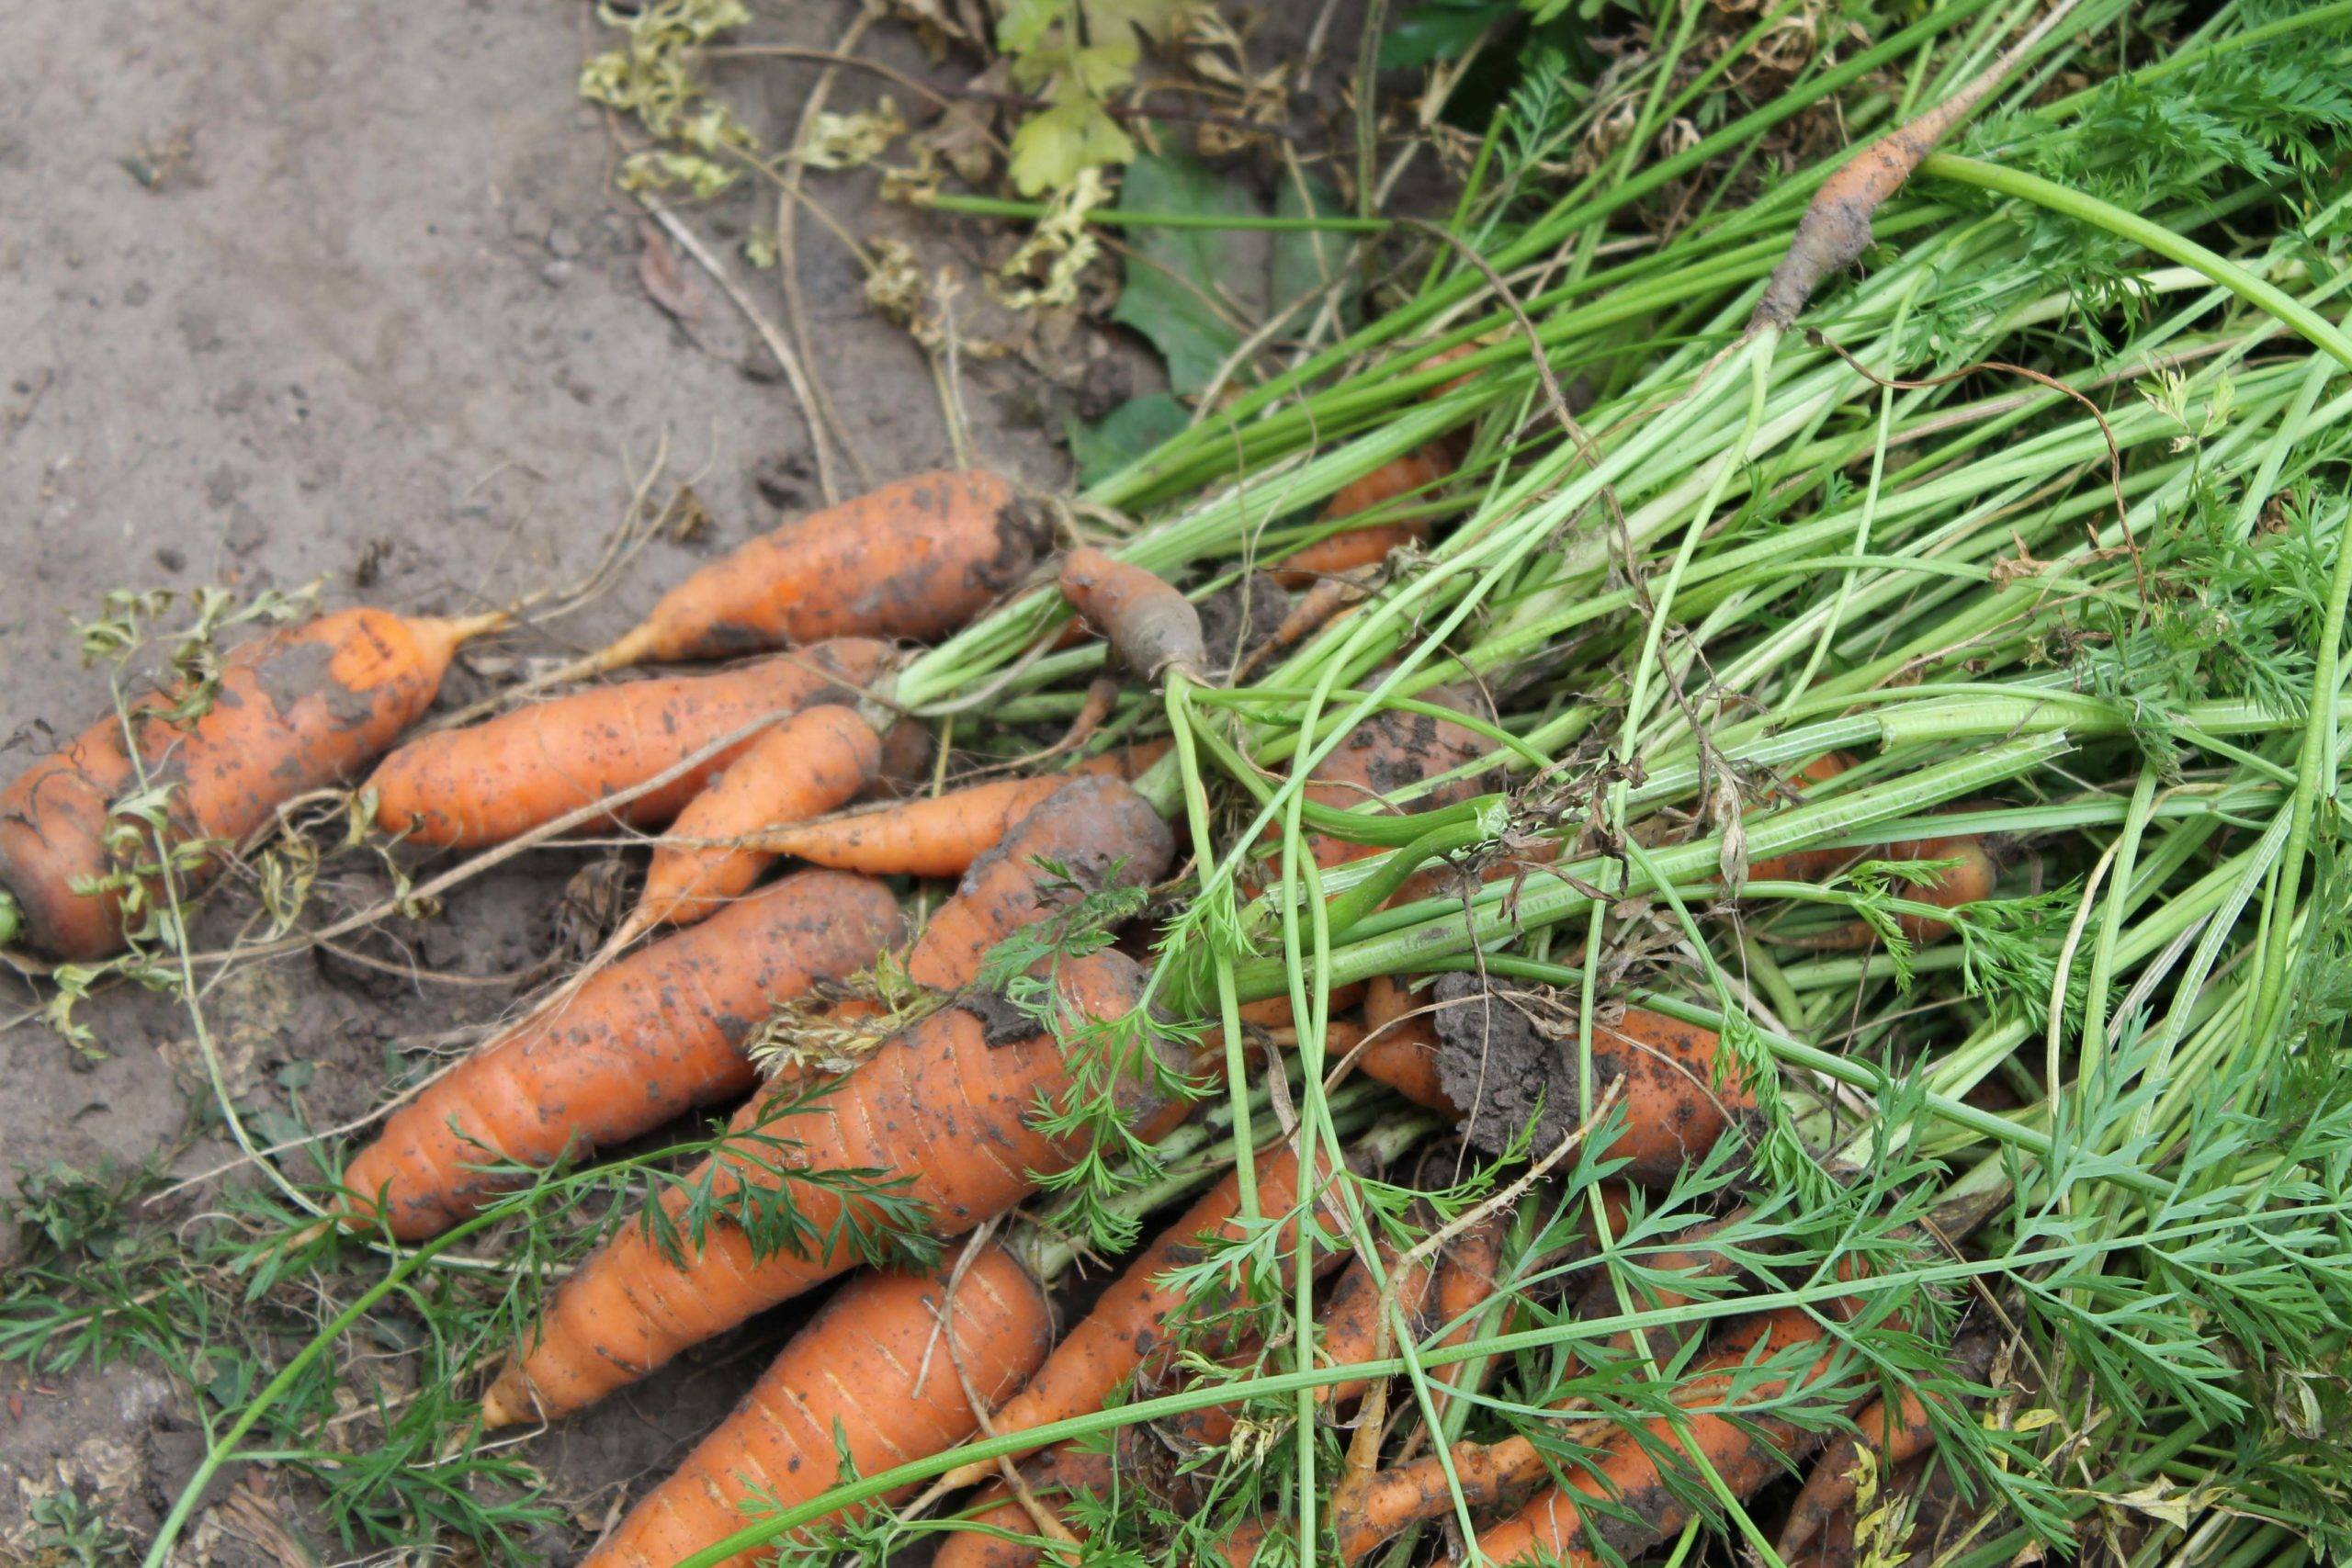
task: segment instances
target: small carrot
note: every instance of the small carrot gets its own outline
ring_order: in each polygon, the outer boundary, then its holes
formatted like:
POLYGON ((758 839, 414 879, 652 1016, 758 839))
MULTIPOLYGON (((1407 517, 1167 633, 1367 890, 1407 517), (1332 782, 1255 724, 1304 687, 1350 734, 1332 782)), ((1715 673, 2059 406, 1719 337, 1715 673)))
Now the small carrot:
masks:
MULTIPOLYGON (((1947 910, 1992 897, 2000 876, 2000 865, 1978 835, 1958 835, 1886 845, 1864 852, 1864 857, 1890 861, 1955 861, 1937 871, 1932 881, 1922 886, 1896 884, 1890 891, 1898 899, 1947 910)), ((1856 919, 1822 935, 1804 937, 1800 944, 1815 951, 1862 951, 1876 946, 1882 941, 1878 930, 1867 920, 1856 919)), ((1924 913, 1899 909, 1894 917, 1898 928, 1914 945, 1930 944, 1951 932, 1950 921, 1924 913)))
MULTIPOLYGON (((1314 769, 1305 793, 1313 802, 1340 809, 1358 810, 1376 803, 1385 810, 1433 811, 1479 794, 1486 782, 1476 776, 1452 780, 1401 806, 1390 804, 1393 796, 1485 756, 1492 748, 1484 737, 1464 726, 1419 713, 1385 708, 1360 722, 1314 769)), ((1317 865, 1324 870, 1349 861, 1385 852, 1381 847, 1351 842, 1329 834, 1310 833, 1306 842, 1317 865)), ((1440 687, 1422 694, 1429 703, 1469 713, 1477 703, 1475 694, 1440 687)))
MULTIPOLYGON (((1747 868, 1746 881, 1820 880, 1861 857, 1865 851, 1826 848, 1796 852, 1755 862, 1747 868)), ((1810 760, 1799 772, 1792 792, 1800 804, 1804 797, 1804 785, 1823 784, 1851 769, 1854 759, 1842 752, 1829 752, 1810 760)))
POLYGON ((481 1168, 501 1159, 537 1168, 646 1134, 685 1111, 743 1093, 758 1080, 740 1044, 775 1003, 805 993, 818 978, 842 978, 869 964, 903 929, 896 901, 881 884, 834 871, 801 872, 729 907, 709 920, 627 957, 595 975, 561 1008, 543 1010, 490 1041, 398 1111, 345 1170, 345 1223, 359 1228, 380 1220, 400 1240, 423 1241, 472 1213, 500 1184, 481 1168))
MULTIPOLYGON (((582 1568, 666 1568, 740 1529, 749 1503, 787 1508, 809 1502, 835 1483, 843 1459, 865 1474, 942 1451, 978 1430, 983 1408, 1004 1396, 1041 1363, 1051 1345, 1052 1313, 1042 1292, 1004 1248, 993 1245, 928 1275, 873 1270, 852 1280, 797 1334, 733 1414, 697 1446, 673 1475, 649 1493, 587 1557, 582 1568)), ((769 1548, 729 1558, 729 1568, 750 1568, 769 1548)))
POLYGON ((1879 208, 1891 199, 1939 141, 1961 124, 1995 88, 2013 73, 2041 39, 2075 7, 2075 0, 2061 0, 1992 64, 1941 102, 1876 140, 1828 176, 1815 191, 1799 222, 1786 255, 1772 273, 1751 317, 1747 333, 1792 328, 1823 279, 1857 261, 1871 244, 1871 219, 1879 208))
MULTIPOLYGON (((934 1235, 958 1235, 1029 1197, 1041 1179, 1071 1167, 1084 1155, 1083 1139, 1055 1141, 1031 1125, 1035 1108, 1067 1092, 1069 1062, 1052 1032, 1003 1041, 978 1013, 951 1004, 894 1035, 820 1103, 777 1112, 755 1101, 736 1122, 760 1127, 764 1147, 729 1148, 662 1198, 674 1215, 686 1202, 684 1192, 707 1185, 720 1197, 741 1186, 785 1187, 795 1169, 890 1172, 903 1179, 899 1196, 929 1208, 934 1235)), ((536 1410, 552 1419, 585 1406, 696 1344, 841 1272, 855 1259, 842 1233, 860 1213, 859 1201, 831 1187, 793 1182, 792 1199, 812 1233, 829 1240, 805 1254, 759 1254, 744 1231, 722 1221, 706 1227, 700 1246, 673 1259, 641 1224, 619 1231, 557 1289, 532 1339, 518 1349, 484 1398, 484 1422, 493 1427, 526 1419, 536 1410)), ((1053 976, 1065 1017, 1106 1021, 1130 1016, 1145 993, 1145 972, 1114 949, 1061 963, 1053 976)), ((1171 1106, 1148 1077, 1126 1084, 1122 1108, 1148 1136, 1162 1130, 1171 1106)))
MULTIPOLYGON (((1373 523, 1332 534, 1292 553, 1273 567, 1273 576, 1286 588, 1299 588, 1321 579, 1381 564, 1395 549, 1427 539, 1431 529, 1426 519, 1400 522, 1373 523)), ((1332 493, 1322 514, 1324 521, 1335 521, 1371 512, 1406 497, 1435 487, 1452 475, 1458 460, 1451 444, 1441 439, 1387 462, 1332 493)))
MULTIPOLYGON (((467 619, 405 618, 374 608, 341 611, 250 640, 227 654, 210 705, 189 721, 175 723, 168 713, 184 694, 166 691, 133 702, 129 720, 109 714, 63 749, 36 761, 0 792, 0 888, 16 902, 29 944, 60 959, 90 963, 120 950, 126 944, 124 892, 94 887, 119 868, 111 845, 113 806, 147 782, 168 785, 166 840, 174 853, 198 840, 234 844, 268 824, 278 806, 308 791, 342 783, 386 750, 432 704, 457 649, 465 639, 506 624, 503 612, 467 619)), ((218 858, 189 856, 176 869, 180 891, 191 892, 220 869, 218 858)), ((154 847, 142 837, 134 858, 152 862, 154 847)), ((145 897, 161 898, 160 884, 150 879, 145 897)))
POLYGON ((1063 598, 1088 626, 1107 640, 1114 659, 1139 678, 1156 682, 1171 669, 1197 681, 1205 677, 1207 660, 1199 610, 1182 592, 1148 570, 1088 546, 1067 554, 1058 579, 1063 598))
POLYGON ((1131 783, 1139 778, 1169 753, 1174 744, 1170 739, 1160 739, 1115 746, 1076 763, 1070 770, 1073 773, 1087 776, 1116 777, 1131 783))
MULTIPOLYGON (((1816 1461, 1788 1515, 1777 1549, 1783 1560, 1792 1559, 1830 1530, 1834 1519, 1857 1501, 1860 1448, 1868 1441, 1878 1460, 1880 1475, 1887 1475, 1928 1451, 1935 1440, 1930 1411, 1917 1392, 1905 1391, 1897 1409, 1891 1412, 1883 1400, 1874 1402, 1854 1420, 1855 1431, 1838 1434, 1816 1461)), ((1952 1359, 1957 1375, 1981 1381, 1989 1373, 1997 1341, 1993 1334, 1980 1327, 1962 1330, 1954 1342, 1952 1359)))
POLYGON ((775 829, 751 836, 746 844, 762 852, 796 857, 817 864, 877 875, 899 874, 930 877, 960 876, 974 862, 997 845, 1011 829, 1071 779, 1059 774, 992 781, 921 798, 775 829))
POLYGON ((852 636, 929 639, 958 628, 1027 575, 1049 535, 1043 513, 1022 499, 1007 479, 985 470, 932 472, 899 480, 750 540, 673 587, 640 625, 560 674, 575 680, 639 663, 707 660, 852 636))
MULTIPOLYGON (((424 736, 388 756, 368 784, 378 795, 378 826, 420 843, 450 849, 496 844, 674 768, 703 750, 768 717, 783 717, 820 703, 847 704, 885 670, 891 653, 887 644, 844 637, 718 673, 639 681, 592 689, 515 710, 476 726, 424 736)), ((674 780, 614 810, 615 819, 629 826, 668 821, 754 740, 752 732, 674 780)))
POLYGON ((807 709, 765 732, 682 811, 672 829, 654 846, 638 908, 615 933, 616 947, 660 924, 686 924, 706 919, 748 891, 775 855, 743 840, 760 829, 826 814, 863 792, 874 780, 881 764, 881 739, 853 708, 826 705, 807 709))

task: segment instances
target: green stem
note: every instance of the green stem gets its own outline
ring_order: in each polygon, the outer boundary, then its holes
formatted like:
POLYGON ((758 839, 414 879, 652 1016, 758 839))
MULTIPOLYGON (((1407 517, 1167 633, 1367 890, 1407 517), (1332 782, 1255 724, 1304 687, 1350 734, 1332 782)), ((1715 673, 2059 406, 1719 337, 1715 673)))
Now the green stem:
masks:
POLYGON ((22 927, 21 911, 17 900, 4 889, 0 889, 0 949, 14 942, 22 927))
MULTIPOLYGON (((1389 220, 1336 217, 1280 217, 1231 214, 1169 213, 1103 209, 1088 209, 1085 220, 1109 227, 1228 231, 1385 232, 1395 225, 1389 220)), ((915 204, 939 210, 978 216, 1035 220, 1046 218, 1054 210, 1044 203, 941 193, 918 198, 915 204)))

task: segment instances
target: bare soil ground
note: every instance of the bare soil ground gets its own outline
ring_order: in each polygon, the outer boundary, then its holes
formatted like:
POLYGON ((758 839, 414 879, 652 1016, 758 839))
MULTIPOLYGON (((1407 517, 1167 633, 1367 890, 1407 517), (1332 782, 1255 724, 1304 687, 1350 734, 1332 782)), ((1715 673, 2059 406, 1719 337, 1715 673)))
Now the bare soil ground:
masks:
MULTIPOLYGON (((335 0, 119 0, 10 6, 0 19, 0 734, 6 768, 104 710, 106 673, 81 667, 71 629, 111 589, 224 582, 246 591, 322 581, 325 601, 454 611, 577 577, 596 558, 640 468, 667 434, 673 479, 691 477, 715 524, 693 544, 655 543, 605 602, 539 634, 538 650, 601 642, 695 562, 818 500, 806 433, 765 352, 715 288, 690 331, 650 302, 639 276, 639 212, 609 182, 611 141, 573 85, 596 29, 582 0, 493 0, 413 8, 335 0)), ((557 851, 454 899, 445 918, 370 950, 423 972, 412 979, 306 956, 243 972, 210 999, 232 1089, 249 1113, 273 1108, 325 1126, 365 1111, 403 1048, 512 1005, 514 976, 549 951, 555 895, 592 853, 557 851)), ((85 1008, 104 1059, 86 1062, 26 1011, 37 995, 13 976, 0 982, 0 1191, 24 1168, 164 1158, 185 1174, 224 1157, 184 1012, 167 998, 107 993, 85 1008)), ((150 1371, 43 1376, 0 1369, 0 1543, 22 1525, 27 1499, 63 1480, 102 1497, 134 1531, 150 1525, 202 1451, 169 1382, 150 1371)), ((951 446, 922 353, 864 304, 857 264, 820 233, 804 246, 802 275, 822 375, 877 479, 948 462, 951 446)), ((673 1459, 746 1385, 783 1324, 766 1324, 537 1445, 533 1454, 592 1527, 628 1481, 673 1459)), ((1040 482, 1061 473, 1033 398, 995 396, 983 379, 965 388, 976 450, 1040 482)), ((801 0, 770 19, 793 41, 830 47, 855 7, 840 0, 801 0)), ((813 73, 766 62, 763 130, 784 140, 813 73)), ((698 220, 723 239, 774 213, 749 194, 698 220)), ((859 203, 840 210, 859 233, 915 226, 905 213, 859 203)), ((277 1558, 214 1531, 212 1561, 277 1558)), ((911 43, 877 35, 866 51, 920 69, 911 43)), ((844 80, 842 100, 865 100, 872 84, 844 80)), ((453 697, 481 689, 461 671, 453 697)))

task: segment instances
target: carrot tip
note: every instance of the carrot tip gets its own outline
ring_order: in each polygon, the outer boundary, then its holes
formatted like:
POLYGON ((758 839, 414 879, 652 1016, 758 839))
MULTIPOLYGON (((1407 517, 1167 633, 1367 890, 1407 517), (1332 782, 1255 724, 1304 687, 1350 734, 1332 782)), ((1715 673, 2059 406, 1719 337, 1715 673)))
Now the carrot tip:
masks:
POLYGON ((481 1403, 481 1417, 485 1430, 496 1430, 524 1423, 535 1418, 536 1403, 518 1367, 510 1360, 484 1393, 481 1403))

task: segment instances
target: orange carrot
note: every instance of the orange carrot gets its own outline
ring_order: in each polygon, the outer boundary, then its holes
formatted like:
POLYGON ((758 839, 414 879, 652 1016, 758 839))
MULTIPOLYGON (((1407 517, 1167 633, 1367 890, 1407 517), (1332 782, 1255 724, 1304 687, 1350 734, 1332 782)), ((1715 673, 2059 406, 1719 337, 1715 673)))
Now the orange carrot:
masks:
POLYGON ((2062 0, 1986 69, 1939 104, 1872 141, 1818 186, 1801 218, 1787 254, 1772 273, 1751 317, 1748 333, 1791 328, 1822 280, 1859 259, 1871 243, 1871 216, 1896 193, 1939 141, 1964 120, 1992 90, 2014 72, 2048 32, 2073 9, 2075 0, 2062 0))
POLYGON ((801 995, 819 978, 842 978, 868 964, 902 930, 898 904, 880 884, 833 871, 808 871, 786 878, 702 923, 599 971, 562 1007, 541 1011, 488 1043, 389 1118, 379 1136, 345 1168, 346 1223, 362 1227, 379 1219, 401 1240, 424 1241, 473 1212, 499 1185, 478 1167, 501 1159, 537 1168, 649 1133, 686 1111, 742 1094, 756 1083, 756 1070, 738 1047, 775 1003, 801 995))
MULTIPOLYGON (((378 825, 414 841, 441 847, 469 848, 502 842, 621 790, 648 782, 737 731, 822 703, 848 703, 886 668, 891 650, 871 639, 842 638, 716 674, 638 681, 589 690, 521 708, 476 726, 424 736, 388 756, 368 783, 378 795, 378 825)), ((750 733, 677 778, 613 810, 616 822, 640 826, 667 822, 752 743, 750 733)))
MULTIPOLYGON (((1747 881, 1794 880, 1814 881, 1828 876, 1862 856, 1865 851, 1826 848, 1795 852, 1753 863, 1747 868, 1747 881)), ((1853 767, 1853 759, 1843 752, 1829 752, 1810 761, 1798 772, 1796 786, 1792 791, 1800 804, 1804 799, 1804 784, 1825 783, 1853 767)))
POLYGON ((867 788, 880 768, 882 746, 873 728, 851 708, 827 705, 809 708, 765 732, 682 811, 670 831, 655 844, 639 906, 612 939, 617 946, 661 923, 686 924, 706 919, 748 891, 775 855, 736 841, 778 822, 795 822, 833 810, 867 788))
POLYGON ((1171 668, 1196 680, 1204 678, 1207 663, 1200 612, 1182 592, 1147 569, 1115 558, 1095 547, 1082 547, 1066 555, 1058 578, 1061 595, 1087 625, 1109 642, 1114 659, 1143 680, 1157 681, 1171 668))
POLYGON ((818 864, 878 875, 899 874, 932 877, 959 875, 1048 796, 1072 781, 1065 774, 989 781, 930 797, 900 802, 777 829, 755 835, 749 842, 761 852, 795 857, 818 864))
POLYGON ((937 471, 902 479, 752 539, 694 573, 664 595, 643 623, 567 672, 578 678, 641 662, 707 660, 843 637, 932 638, 958 628, 1026 576, 1049 535, 1043 513, 1021 499, 1010 482, 992 472, 937 471))
MULTIPOLYGON (((1398 522, 1374 523, 1331 534, 1287 556, 1273 570, 1273 576, 1285 588, 1300 588, 1319 579, 1380 564, 1396 549, 1428 538, 1430 525, 1425 518, 1398 522)), ((1440 484, 1453 473, 1458 460, 1451 444, 1441 439, 1393 459, 1338 490, 1328 501, 1322 515, 1327 522, 1367 513, 1440 484)))
MULTIPOLYGON (((2000 866, 1978 835, 1959 835, 1883 846, 1864 852, 1864 857, 1891 861, 1956 861, 1955 864, 1941 868, 1926 886, 1894 884, 1889 890, 1897 898, 1948 910, 1992 897, 2000 875, 2000 866)), ((1856 919, 1822 935, 1804 939, 1801 945, 1818 951, 1863 951, 1878 945, 1881 935, 1868 920, 1856 919)), ((1926 914, 1900 911, 1895 916, 1897 927, 1914 945, 1928 945, 1950 932, 1950 922, 1926 914)))
MULTIPOLYGON (((1734 1496, 1746 1498, 1780 1476, 1818 1439, 1778 1419, 1713 1413, 1710 1408, 1740 1399, 1755 1403, 1779 1396, 1792 1379, 1777 1377, 1740 1383, 1742 1374, 1755 1356, 1822 1341, 1827 1331, 1811 1313, 1794 1308, 1760 1314, 1733 1329, 1675 1398, 1682 1413, 1647 1421, 1640 1433, 1622 1429, 1609 1435, 1589 1482, 1549 1489, 1509 1520, 1479 1533, 1479 1551, 1494 1564, 1552 1559, 1586 1568, 1610 1560, 1583 1545, 1587 1530, 1629 1560, 1679 1529, 1689 1517, 1688 1506, 1667 1482, 1657 1456, 1659 1450, 1707 1462, 1734 1496), (1586 1517, 1580 1504, 1589 1497, 1605 1497, 1625 1513, 1586 1517)), ((1814 1375, 1836 1352, 1833 1342, 1803 1374, 1814 1375)))
POLYGON ((1163 738, 1148 741, 1134 742, 1111 748, 1075 764, 1070 771, 1080 775, 1116 777, 1132 783, 1156 764, 1172 749, 1172 740, 1163 738))
POLYGON ((1439 1043, 1431 1016, 1419 1009, 1423 1006, 1396 978, 1383 976, 1367 982, 1363 1005, 1367 1043, 1356 1058, 1357 1069, 1420 1105, 1458 1114, 1458 1109, 1446 1095, 1438 1072, 1439 1043))
MULTIPOLYGON (((1123 1383, 1162 1354, 1185 1296, 1166 1282, 1170 1272, 1201 1258, 1205 1240, 1238 1237, 1239 1178, 1238 1170, 1230 1171, 1132 1260, 1056 1349, 1035 1378, 991 1418, 991 1430, 998 1438, 1102 1408, 1123 1383)), ((1295 1153, 1287 1144, 1261 1154, 1254 1168, 1261 1212, 1280 1214, 1297 1203, 1295 1153)), ((933 1484, 941 1492, 960 1489, 996 1472, 995 1464, 981 1461, 951 1472, 933 1484)))
POLYGON ((954 897, 936 910, 907 961, 908 975, 919 984, 945 990, 976 979, 987 953, 1012 931, 1041 919, 1055 903, 1067 902, 1075 893, 1040 895, 1047 881, 1040 860, 1059 866, 1087 888, 1148 885, 1165 873, 1173 857, 1173 835, 1165 822, 1129 786, 1116 780, 1091 778, 1071 782, 1030 813, 1014 831, 969 867, 954 897))
MULTIPOLYGON (((1034 1542, 1039 1527, 1028 1509, 1001 1481, 978 1493, 962 1517, 970 1528, 944 1537, 933 1559, 931 1568, 1032 1568, 1042 1557, 1034 1542), (1008 1540, 991 1530, 1021 1538, 1008 1540)), ((1022 1466, 1023 1483, 1042 1506, 1055 1508, 1080 1495, 1114 1496, 1120 1481, 1113 1457, 1101 1450, 1065 1441, 1022 1466)))
MULTIPOLYGON (((1755 1114, 1755 1098, 1732 1063, 1719 1061, 1717 1035, 1702 1027, 1634 1007, 1614 1021, 1595 1021, 1592 1059, 1595 1095, 1615 1090, 1625 1111, 1623 1131, 1605 1151, 1607 1157, 1625 1160, 1622 1178, 1655 1187, 1668 1184, 1690 1161, 1703 1155, 1732 1127, 1755 1114)), ((1536 1109, 1532 1089, 1548 1089, 1555 1099, 1543 1109, 1545 1122, 1575 1125, 1575 1053, 1539 1087, 1509 1078, 1489 1078, 1487 1062, 1467 1049, 1441 1056, 1441 1077, 1448 1097, 1476 1118, 1493 1118, 1514 1133, 1536 1109)), ((1439 1018, 1440 1035, 1476 1043, 1483 1026, 1502 1030, 1508 1005, 1474 987, 1464 997, 1445 1002, 1439 1018), (1489 1008, 1485 1025, 1476 1012, 1489 1008)), ((1473 1137, 1487 1136, 1473 1120, 1473 1137)))
MULTIPOLYGON (((1313 771, 1305 795, 1314 802, 1340 809, 1358 810, 1378 802, 1387 810, 1434 811, 1481 793, 1485 782, 1476 776, 1453 780, 1400 807, 1386 804, 1397 794, 1486 755, 1491 747, 1485 738, 1464 726, 1417 713, 1388 709, 1373 714, 1356 727, 1313 771)), ((1322 869, 1386 852, 1383 847, 1351 842, 1330 835, 1311 832, 1306 842, 1317 865, 1322 869)), ((1427 702, 1468 713, 1477 702, 1475 694, 1441 687, 1421 694, 1427 702)))
MULTIPOLYGON (((1929 1408, 1917 1393, 1905 1391, 1897 1410, 1891 1412, 1883 1400, 1872 1402, 1854 1421, 1856 1431, 1838 1434, 1818 1458, 1787 1516, 1777 1551, 1784 1560, 1794 1558, 1821 1536, 1828 1534, 1840 1513, 1849 1513, 1857 1499, 1859 1455, 1861 1443, 1869 1442, 1878 1461, 1879 1473, 1885 1477, 1928 1451, 1935 1440, 1929 1408)), ((1996 1336, 1987 1331, 1964 1329, 1953 1344, 1953 1359, 1959 1375, 1981 1381, 1988 1374, 1996 1347, 1996 1336)))
MULTIPOLYGON (((1084 1153, 1083 1139, 1055 1141, 1030 1124, 1036 1105, 1057 1099, 1069 1086, 1063 1046, 1050 1032, 1003 1040, 990 1019, 956 1004, 928 1015, 886 1043, 829 1097, 805 1108, 752 1106, 736 1122, 760 1127, 763 1147, 733 1143, 686 1182, 723 1197, 742 1187, 780 1188, 796 1170, 896 1172, 899 1197, 929 1207, 933 1235, 958 1235, 1029 1197, 1043 1177, 1071 1168, 1084 1153)), ((519 1349, 484 1398, 484 1422, 492 1427, 576 1411, 700 1342, 844 1270, 855 1258, 841 1234, 867 1206, 832 1187, 793 1182, 792 1200, 812 1234, 828 1239, 805 1254, 757 1251, 746 1233, 721 1219, 673 1260, 641 1224, 621 1229, 555 1292, 533 1339, 519 1349)), ((1053 979, 1065 1017, 1107 1021, 1130 1015, 1144 993, 1145 971, 1113 949, 1060 963, 1053 979)), ((1147 1137, 1164 1130, 1170 1105, 1148 1077, 1130 1081, 1123 1107, 1147 1137)), ((674 1216, 685 1204, 684 1190, 672 1187, 662 1200, 674 1216)))
MULTIPOLYGON (((791 1341, 733 1414, 698 1445, 674 1474, 645 1496, 586 1559, 582 1568, 666 1568, 735 1532, 750 1502, 789 1508, 815 1499, 836 1482, 842 1456, 866 1474, 942 1451, 978 1429, 982 1405, 993 1404, 1039 1365, 1051 1343, 1051 1312, 1041 1292, 1005 1249, 993 1245, 928 1275, 872 1271, 852 1280, 791 1341)), ((771 1548, 729 1558, 730 1568, 752 1568, 771 1548)))
MULTIPOLYGON (((112 806, 147 783, 170 785, 165 839, 175 853, 198 840, 237 843, 269 823, 278 806, 308 791, 342 783, 388 748, 432 703, 459 643, 507 621, 503 613, 465 619, 407 618, 364 607, 339 612, 250 640, 227 654, 209 708, 183 724, 167 716, 183 694, 169 691, 136 700, 128 721, 109 714, 63 749, 36 761, 0 793, 0 886, 16 899, 29 944, 60 959, 92 963, 125 946, 125 892, 90 887, 119 869, 109 843, 112 806), (136 759, 126 746, 126 728, 135 737, 136 759)), ((219 870, 220 860, 190 853, 175 873, 181 893, 190 893, 219 870)), ((156 858, 152 840, 141 831, 129 870, 156 858)), ((143 885, 150 908, 163 897, 159 880, 143 885)))

